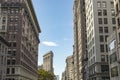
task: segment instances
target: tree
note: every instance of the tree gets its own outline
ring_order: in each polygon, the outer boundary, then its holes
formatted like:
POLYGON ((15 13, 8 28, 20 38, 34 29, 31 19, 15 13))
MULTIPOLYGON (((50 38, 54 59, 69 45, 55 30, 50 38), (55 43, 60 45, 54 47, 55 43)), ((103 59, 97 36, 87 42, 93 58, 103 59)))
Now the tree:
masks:
POLYGON ((54 80, 54 76, 55 78, 54 74, 49 72, 42 69, 41 69, 39 70, 38 71, 38 80, 54 80))

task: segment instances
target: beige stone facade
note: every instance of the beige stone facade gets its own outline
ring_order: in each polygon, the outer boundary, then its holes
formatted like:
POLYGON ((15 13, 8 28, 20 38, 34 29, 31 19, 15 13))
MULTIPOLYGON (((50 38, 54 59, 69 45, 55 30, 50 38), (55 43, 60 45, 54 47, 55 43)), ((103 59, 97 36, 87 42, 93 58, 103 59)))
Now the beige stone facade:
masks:
POLYGON ((74 0, 74 5, 73 9, 74 15, 74 49, 73 53, 74 61, 74 80, 83 80, 83 79, 85 80, 87 77, 87 71, 86 73, 87 69, 86 71, 87 63, 87 37, 86 33, 87 35, 86 30, 86 20, 85 5, 85 0, 74 0))
POLYGON ((73 62, 73 56, 68 56, 66 60, 66 71, 65 76, 66 74, 66 80, 74 80, 74 76, 73 73, 74 75, 73 70, 73 65, 74 67, 73 62))
POLYGON ((54 73, 53 62, 53 55, 54 55, 52 51, 47 52, 44 56, 43 54, 43 69, 52 73, 54 73))
MULTIPOLYGON (((115 18, 116 18, 116 22, 118 23, 116 24, 116 33, 114 34, 116 36, 115 38, 115 49, 111 50, 112 53, 111 54, 116 54, 116 57, 113 57, 111 58, 112 61, 114 59, 114 61, 113 64, 111 63, 111 65, 110 65, 110 78, 111 78, 111 80, 117 80, 117 79, 120 79, 120 0, 114 0, 115 18), (112 51, 114 50, 114 53, 112 51), (113 71, 114 70, 114 72, 113 71), (117 36, 116 35, 117 35, 117 36)), ((113 55, 110 55, 110 56, 113 56, 113 55)), ((113 39, 114 39, 114 38, 113 39)))
POLYGON ((86 8, 86 21, 87 37, 87 42, 88 58, 88 62, 89 76, 89 80, 110 80, 109 73, 108 56, 108 49, 107 40, 108 36, 110 36, 112 34, 116 27, 116 23, 114 11, 114 5, 113 0, 85 0, 86 8))

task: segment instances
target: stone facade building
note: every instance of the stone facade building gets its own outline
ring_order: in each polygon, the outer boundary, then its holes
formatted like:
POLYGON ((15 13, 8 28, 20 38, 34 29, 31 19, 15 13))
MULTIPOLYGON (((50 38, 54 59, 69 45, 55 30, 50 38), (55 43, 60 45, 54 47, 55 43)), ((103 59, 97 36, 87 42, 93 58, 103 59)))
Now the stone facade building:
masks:
POLYGON ((0 31, 0 34, 9 42, 10 46, 8 49, 8 55, 11 55, 7 57, 7 59, 6 80, 37 80, 37 74, 38 66, 37 68, 38 60, 38 45, 40 41, 39 40, 39 33, 41 32, 36 16, 33 6, 32 1, 30 0, 0 0, 0 27, 2 31, 0 31))
POLYGON ((114 11, 114 4, 113 0, 85 0, 86 10, 86 21, 87 37, 87 42, 88 58, 88 62, 89 76, 89 80, 110 80, 109 73, 108 56, 108 49, 107 40, 108 36, 112 34, 116 27, 116 23, 114 11))
POLYGON ((6 76, 6 72, 7 64, 7 56, 9 55, 7 55, 9 43, 4 39, 0 36, 0 80, 5 80, 6 76))
POLYGON ((74 80, 82 80, 82 79, 86 80, 87 78, 87 72, 88 74, 87 70, 88 72, 87 67, 87 59, 88 61, 87 56, 87 37, 86 33, 87 35, 86 30, 86 19, 85 4, 85 0, 74 0, 74 5, 73 9, 74 17, 74 49, 73 53, 74 61, 74 80))
POLYGON ((52 73, 54 73, 53 62, 53 53, 54 52, 50 51, 48 52, 44 55, 43 56, 43 69, 52 73))

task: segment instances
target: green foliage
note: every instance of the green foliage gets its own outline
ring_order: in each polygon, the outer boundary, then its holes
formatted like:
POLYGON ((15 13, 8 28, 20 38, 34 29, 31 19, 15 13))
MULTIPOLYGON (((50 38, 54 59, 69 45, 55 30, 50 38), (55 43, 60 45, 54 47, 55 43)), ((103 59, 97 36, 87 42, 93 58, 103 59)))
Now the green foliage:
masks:
POLYGON ((54 74, 46 71, 42 69, 41 69, 39 70, 38 71, 38 80, 54 80, 54 74))

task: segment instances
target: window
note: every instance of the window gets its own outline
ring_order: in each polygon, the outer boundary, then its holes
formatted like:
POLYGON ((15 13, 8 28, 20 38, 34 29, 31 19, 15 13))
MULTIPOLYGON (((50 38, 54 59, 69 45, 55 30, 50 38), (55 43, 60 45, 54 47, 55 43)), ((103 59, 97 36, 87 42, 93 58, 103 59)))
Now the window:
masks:
POLYGON ((15 68, 12 68, 12 74, 15 74, 15 68))
POLYGON ((103 33, 103 27, 99 27, 99 33, 103 33))
POLYGON ((100 44, 100 52, 104 52, 104 44, 100 44))
POLYGON ((113 40, 109 45, 110 50, 114 49, 115 47, 115 42, 117 41, 113 40))
POLYGON ((106 43, 106 52, 108 52, 108 45, 106 43))
POLYGON ((100 8, 101 6, 101 2, 97 2, 97 7, 100 8))
POLYGON ((7 68, 7 72, 5 73, 10 74, 10 68, 7 68))
POLYGON ((105 42, 107 42, 108 35, 105 35, 105 42))
POLYGON ((106 8, 106 2, 102 2, 102 7, 105 8, 106 8))
POLYGON ((98 16, 102 16, 102 10, 98 10, 98 16))
POLYGON ((101 24, 102 24, 102 18, 98 18, 98 23, 101 24))
POLYGON ((16 47, 16 42, 13 42, 13 47, 16 47))
POLYGON ((103 35, 100 35, 100 42, 104 42, 104 38, 103 35))
POLYGON ((107 16, 107 10, 104 9, 103 12, 103 16, 107 16))
POLYGON ((120 19, 119 18, 117 19, 118 27, 120 26, 120 19))
POLYGON ((107 18, 104 18, 104 24, 108 24, 108 22, 107 18))
POLYGON ((117 30, 116 29, 115 25, 114 27, 113 25, 113 31, 117 30))
POLYGON ((12 56, 15 56, 16 55, 16 51, 13 51, 12 56))
POLYGON ((104 27, 104 32, 107 33, 108 33, 108 27, 104 27))
POLYGON ((7 65, 10 65, 10 59, 7 60, 7 65))
POLYGON ((5 30, 5 26, 3 24, 2 29, 3 30, 5 30))
POLYGON ((101 72, 109 72, 109 66, 107 65, 101 65, 101 72))
POLYGON ((112 68, 111 69, 111 77, 119 76, 118 75, 118 67, 116 66, 112 68))
POLYGON ((101 55, 101 61, 104 62, 105 62, 105 55, 101 55))
POLYGON ((111 9, 111 15, 114 16, 115 16, 115 12, 114 9, 111 9))
POLYGON ((114 18, 112 18, 112 24, 116 24, 116 19, 114 18))
POLYGON ((2 22, 3 23, 7 22, 6 21, 6 18, 4 16, 2 22))
POLYGON ((112 0, 111 4, 111 8, 114 8, 114 2, 112 0))
POLYGON ((12 60, 12 65, 15 65, 15 60, 12 60))
POLYGON ((110 62, 111 64, 117 61, 117 56, 115 51, 114 53, 110 55, 110 62))

